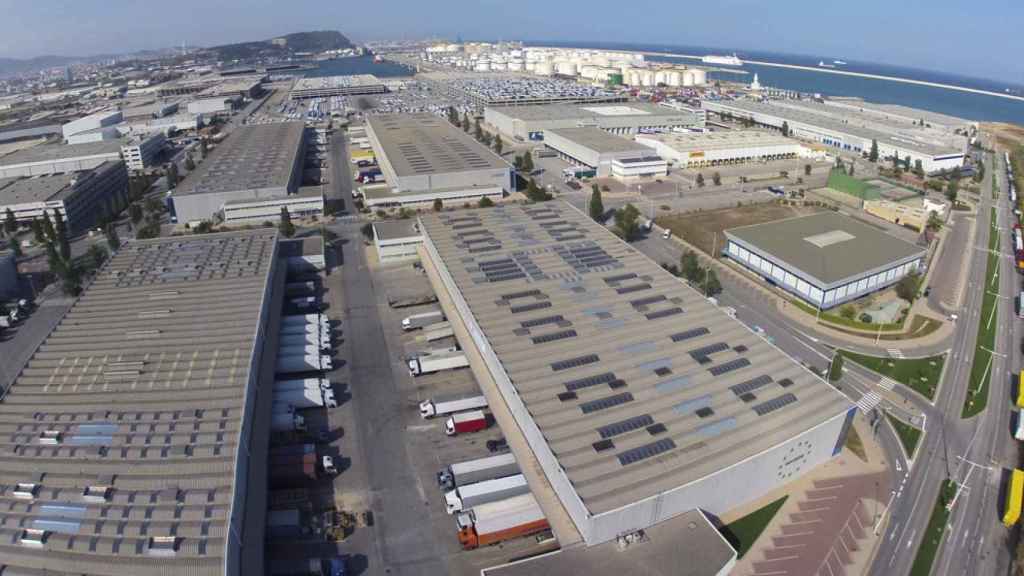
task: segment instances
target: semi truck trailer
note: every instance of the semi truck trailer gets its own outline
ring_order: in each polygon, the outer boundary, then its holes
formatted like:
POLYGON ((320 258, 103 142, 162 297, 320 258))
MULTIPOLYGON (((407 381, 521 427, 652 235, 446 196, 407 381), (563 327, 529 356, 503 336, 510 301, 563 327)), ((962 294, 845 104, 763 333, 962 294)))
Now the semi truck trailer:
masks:
POLYGON ((321 323, 308 323, 306 324, 296 324, 282 325, 279 330, 279 334, 283 335, 292 334, 305 334, 307 333, 318 334, 324 337, 324 339, 329 339, 331 334, 331 330, 329 326, 321 323))
POLYGON ((475 411, 458 413, 453 415, 446 420, 445 425, 445 431, 447 435, 454 436, 459 434, 476 432, 487 428, 488 424, 486 415, 480 409, 475 411))
POLYGON ((297 309, 302 310, 320 310, 321 304, 318 297, 308 296, 307 297, 289 298, 288 303, 297 309))
POLYGON ((470 512, 459 514, 458 524, 459 528, 458 539, 466 551, 482 546, 492 545, 515 538, 538 533, 548 529, 549 525, 543 512, 533 495, 527 493, 502 500, 476 506, 470 512))
POLYGON ((529 492, 529 488, 523 475, 519 474, 513 476, 476 483, 458 487, 445 494, 446 512, 450 514, 469 510, 480 505, 501 500, 529 492))
POLYGON ((328 319, 319 313, 315 314, 284 315, 281 319, 281 325, 307 324, 308 323, 313 324, 318 323, 328 325, 329 323, 328 319))
POLYGON ((293 345, 279 343, 278 352, 278 357, 291 356, 316 356, 321 354, 323 350, 320 344, 310 344, 306 343, 293 345))
POLYGON ((437 473, 437 481, 443 490, 451 490, 457 487, 483 481, 514 475, 520 472, 519 467, 512 452, 504 454, 460 462, 448 466, 437 473))
POLYGON ((306 427, 304 419, 301 415, 296 414, 292 412, 272 412, 271 423, 271 430, 279 432, 306 431, 306 427))
POLYGON ((410 375, 415 376, 437 372, 443 370, 455 369, 470 366, 466 355, 460 352, 454 354, 422 357, 408 360, 408 366, 410 375))
POLYGON ((316 290, 316 284, 312 281, 307 281, 303 282, 291 282, 286 284, 285 291, 286 296, 305 296, 315 294, 316 290))
POLYGON ((324 392, 318 388, 313 389, 303 388, 304 389, 280 390, 275 389, 273 392, 273 401, 274 405, 289 405, 297 409, 324 407, 324 392))
POLYGON ((289 348, 293 348, 299 346, 314 346, 320 351, 324 352, 329 351, 331 347, 331 343, 329 339, 322 338, 320 333, 312 332, 314 333, 307 332, 302 334, 283 334, 279 335, 278 343, 280 347, 289 348))
POLYGON ((438 415, 442 415, 462 411, 488 407, 486 399, 483 395, 474 395, 472 396, 463 396, 434 399, 429 399, 421 402, 419 406, 421 417, 425 419, 438 415))
POLYGON ((449 322, 443 322, 424 327, 423 332, 417 339, 422 341, 431 342, 454 336, 454 332, 453 328, 449 322))
POLYGON ((402 320, 402 329, 408 331, 418 329, 445 320, 443 312, 439 310, 434 311, 421 313, 412 315, 402 320))
POLYGON ((304 379, 282 380, 276 380, 273 387, 273 391, 310 388, 315 389, 326 390, 331 389, 331 385, 329 381, 323 378, 308 378, 304 379))
POLYGON ((278 355, 277 362, 276 372, 280 374, 297 373, 317 371, 328 371, 332 370, 332 361, 330 356, 321 355, 282 356, 278 355))

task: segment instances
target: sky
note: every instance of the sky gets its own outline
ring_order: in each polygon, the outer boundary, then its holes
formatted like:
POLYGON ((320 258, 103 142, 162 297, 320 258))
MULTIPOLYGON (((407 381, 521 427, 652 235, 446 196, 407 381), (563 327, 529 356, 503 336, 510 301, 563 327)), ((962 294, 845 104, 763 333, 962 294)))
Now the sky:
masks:
POLYGON ((335 28, 355 41, 433 37, 501 40, 638 42, 817 55, 922 68, 1024 85, 1024 42, 1019 29, 1024 20, 1024 2, 1013 0, 970 2, 963 0, 860 0, 853 2, 790 0, 611 1, 607 0, 377 0, 373 2, 350 0, 203 0, 175 0, 171 2, 110 0, 0 0, 0 57, 24 58, 47 54, 68 56, 119 53, 187 44, 205 46, 248 40, 259 40, 290 32, 335 28))

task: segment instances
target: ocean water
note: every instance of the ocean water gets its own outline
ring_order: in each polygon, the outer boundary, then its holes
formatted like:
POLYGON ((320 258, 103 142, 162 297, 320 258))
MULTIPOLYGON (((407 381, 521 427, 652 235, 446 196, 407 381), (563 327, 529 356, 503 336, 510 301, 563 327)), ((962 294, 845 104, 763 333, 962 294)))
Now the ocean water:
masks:
POLYGON ((308 70, 304 75, 308 77, 318 77, 338 75, 372 74, 380 78, 402 76, 411 76, 414 71, 410 68, 388 61, 375 63, 372 56, 360 56, 362 57, 343 58, 321 61, 318 68, 308 70))
MULTIPOLYGON (((749 83, 757 72, 762 86, 833 96, 856 96, 872 102, 909 106, 979 121, 1003 121, 1024 125, 1024 102, 987 95, 966 93, 947 89, 881 80, 830 74, 812 70, 800 70, 745 64, 739 69, 749 73, 743 74, 717 72, 709 74, 709 78, 749 83)), ((795 55, 755 51, 736 51, 737 56, 743 59, 816 67, 821 60, 830 63, 835 59, 843 59, 847 64, 836 68, 841 70, 891 76, 998 92, 1008 90, 1017 95, 1024 95, 1024 87, 995 81, 927 70, 850 60, 838 55, 827 56, 795 55)), ((695 46, 673 46, 648 44, 539 42, 534 44, 587 48, 683 53, 691 55, 728 54, 732 51, 695 46)), ((701 64, 698 60, 648 56, 648 60, 677 62, 687 64, 701 64)))

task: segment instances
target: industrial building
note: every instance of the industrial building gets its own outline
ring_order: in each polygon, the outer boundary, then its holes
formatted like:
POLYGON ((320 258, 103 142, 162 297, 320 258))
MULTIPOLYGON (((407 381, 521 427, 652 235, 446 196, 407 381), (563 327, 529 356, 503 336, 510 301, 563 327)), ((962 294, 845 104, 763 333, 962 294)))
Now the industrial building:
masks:
POLYGON ((536 459, 540 467, 523 470, 548 517, 568 515, 587 545, 596 545, 698 509, 716 516, 756 499, 831 459, 841 451, 856 408, 839 392, 612 233, 568 204, 547 203, 422 215, 424 267, 449 318, 457 319, 467 339, 461 342, 490 406, 506 406, 515 422, 504 434, 526 437, 509 443, 521 463, 536 459), (543 495, 555 492, 557 503, 543 495))
POLYGON ((165 134, 181 131, 192 131, 197 130, 203 126, 204 120, 204 114, 199 114, 187 113, 157 118, 149 119, 123 124, 123 129, 128 133, 140 133, 161 132, 165 134))
POLYGON ((10 209, 19 223, 26 224, 48 212, 52 218, 55 211, 64 218, 71 233, 75 234, 83 232, 96 225, 99 220, 115 214, 126 205, 128 178, 124 163, 118 160, 105 162, 92 168, 81 171, 24 177, 0 178, 0 215, 10 209))
POLYGON ((909 274, 919 272, 924 265, 926 249, 891 236, 872 226, 832 211, 725 230, 727 241, 725 253, 729 258, 778 287, 823 310, 836 306, 890 286, 909 274))
POLYGON ((94 131, 106 128, 111 128, 122 121, 122 114, 120 110, 108 110, 94 113, 62 125, 62 135, 66 141, 72 136, 80 133, 94 131))
POLYGON ((380 94, 386 92, 386 88, 383 82, 373 75, 361 74, 318 77, 308 77, 300 78, 293 86, 290 93, 291 99, 296 100, 312 98, 326 98, 336 96, 343 96, 373 94, 380 94))
POLYGON ((966 142, 962 137, 947 137, 929 131, 924 127, 915 128, 908 125, 886 128, 883 123, 862 121, 849 113, 837 118, 832 113, 842 109, 807 108, 808 104, 757 102, 748 100, 726 101, 704 100, 701 106, 709 112, 747 119, 764 126, 781 129, 785 124, 792 136, 826 145, 844 151, 868 155, 874 141, 878 144, 879 158, 887 158, 897 155, 901 160, 909 157, 912 165, 920 161, 925 172, 932 173, 959 167, 964 163, 966 142))
POLYGON ((174 213, 180 223, 189 223, 220 217, 225 206, 228 202, 278 199, 283 201, 296 192, 301 182, 305 149, 304 126, 302 122, 275 123, 239 126, 190 174, 174 190, 171 197, 174 213))
POLYGON ((428 113, 412 114, 391 114, 372 116, 366 120, 367 134, 388 187, 382 189, 364 192, 364 202, 368 207, 428 204, 436 200, 457 202, 478 201, 481 197, 500 198, 512 188, 511 170, 508 164, 489 149, 464 132, 438 116, 428 113))
POLYGON ((192 101, 187 104, 187 111, 191 114, 208 114, 212 115, 223 114, 229 114, 242 106, 242 98, 237 96, 226 96, 200 99, 192 101))
POLYGON ((75 172, 94 168, 105 162, 120 160, 121 150, 121 142, 116 140, 109 140, 90 143, 69 145, 43 145, 22 149, 0 157, 0 178, 5 178, 75 172))
POLYGON ((374 222, 373 227, 374 242, 379 262, 383 264, 419 260, 418 248, 424 242, 417 221, 409 220, 390 221, 374 222))
POLYGON ((625 137, 615 135, 595 127, 552 128, 545 132, 545 146, 554 150, 565 160, 571 163, 595 169, 597 177, 613 177, 622 179, 663 175, 667 173, 667 162, 648 147, 625 137))
POLYGON ((122 109, 123 121, 128 122, 165 117, 177 113, 180 107, 180 102, 176 100, 149 100, 144 102, 140 102, 122 109))
POLYGON ((704 128, 706 115, 700 110, 679 110, 648 103, 631 102, 622 104, 596 104, 592 105, 558 104, 548 105, 488 107, 484 112, 485 122, 499 130, 502 134, 520 141, 544 139, 546 130, 555 128, 596 127, 613 134, 632 136, 642 132, 668 131, 674 128, 704 128))
POLYGON ((162 132, 154 132, 147 134, 139 134, 128 137, 121 146, 121 154, 129 170, 141 171, 158 163, 160 155, 166 144, 166 138, 162 132))
POLYGON ((325 204, 322 188, 318 186, 299 188, 295 194, 265 198, 241 199, 225 202, 222 209, 223 222, 229 225, 262 223, 267 221, 276 222, 280 220, 282 207, 287 209, 291 218, 300 218, 323 215, 325 204))
POLYGON ((254 99, 262 95, 262 83, 266 80, 266 76, 257 74, 258 75, 238 76, 233 76, 228 78, 224 78, 210 86, 198 92, 195 96, 199 99, 226 97, 239 97, 247 99, 254 99))
POLYGON ((0 458, 0 565, 5 573, 158 576, 237 576, 263 573, 268 438, 278 318, 284 283, 284 267, 278 263, 275 231, 262 231, 128 242, 105 265, 24 367, 10 367, 19 375, 0 401, 0 428, 8 444, 0 458))
POLYGON ((672 162, 674 166, 682 168, 701 168, 755 162, 811 157, 816 155, 813 151, 795 140, 771 133, 750 130, 692 133, 683 133, 641 134, 636 137, 636 142, 652 148, 661 156, 672 162))

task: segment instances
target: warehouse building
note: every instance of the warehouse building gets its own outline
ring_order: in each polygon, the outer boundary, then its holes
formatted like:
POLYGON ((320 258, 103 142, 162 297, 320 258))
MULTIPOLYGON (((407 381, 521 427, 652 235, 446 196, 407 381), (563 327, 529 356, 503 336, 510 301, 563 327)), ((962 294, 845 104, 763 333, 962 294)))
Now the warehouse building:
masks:
POLYGON ((767 282, 795 295, 813 306, 828 309, 890 286, 907 275, 921 271, 927 250, 887 234, 874 227, 834 212, 824 212, 811 215, 725 230, 727 241, 725 254, 743 267, 764 278, 767 282))
POLYGON ((56 211, 65 219, 71 234, 83 233, 104 218, 115 214, 126 205, 128 177, 124 162, 118 161, 107 161, 91 169, 74 172, 0 179, 0 215, 10 209, 19 223, 27 224, 36 218, 41 218, 44 212, 49 212, 51 219, 56 211))
POLYGON ((289 196, 296 192, 301 182, 305 151, 304 124, 300 122, 277 123, 239 126, 190 174, 178 186, 172 193, 173 212, 179 223, 193 223, 222 217, 225 205, 234 201, 280 201, 282 205, 286 204, 289 196))
POLYGON ((231 200, 225 203, 222 210, 224 223, 229 225, 244 224, 255 224, 269 221, 276 222, 280 220, 282 207, 287 209, 291 218, 303 218, 323 215, 324 211, 325 201, 322 189, 318 185, 299 189, 295 194, 265 198, 231 200))
POLYGON ((374 242, 380 264, 414 261, 419 259, 418 248, 423 242, 423 236, 416 221, 410 220, 399 220, 395 221, 373 222, 374 242))
POLYGON ((510 167, 506 162, 466 133, 438 116, 427 113, 412 114, 392 114, 372 116, 367 119, 367 134, 388 187, 368 190, 364 193, 364 204, 369 207, 431 204, 435 199, 460 203, 479 200, 484 197, 499 199, 512 188, 510 167))
POLYGON ((459 318, 469 336, 463 345, 490 405, 510 412, 515 426, 502 427, 519 462, 536 460, 540 467, 523 470, 548 517, 569 517, 587 545, 596 545, 698 509, 717 516, 758 498, 838 455, 856 410, 842 394, 584 214, 565 204, 548 203, 421 215, 424 266, 449 318, 459 318))
POLYGON ((5 178, 75 172, 92 169, 105 162, 120 160, 121 142, 117 140, 108 140, 83 144, 63 145, 43 145, 22 149, 0 157, 0 178, 5 178))
POLYGON ((208 98, 200 99, 192 101, 187 104, 187 110, 189 114, 207 114, 211 115, 226 114, 230 114, 236 109, 242 107, 242 98, 237 96, 208 98))
POLYGON ((543 140, 547 129, 582 127, 596 127, 613 134, 631 136, 644 132, 669 131, 675 128, 703 128, 705 121, 704 111, 690 109, 680 110, 648 103, 631 102, 619 104, 554 104, 548 105, 487 107, 484 112, 484 121, 505 135, 521 141, 530 140, 543 140))
POLYGON ((648 147, 625 137, 615 135, 595 127, 552 128, 545 132, 545 146, 556 151, 562 159, 574 164, 594 168, 597 177, 613 177, 622 179, 663 175, 667 173, 667 162, 648 147))
POLYGON ((652 148, 661 156, 681 168, 700 168, 756 162, 812 157, 817 154, 797 141, 773 133, 754 131, 718 131, 717 132, 687 133, 640 134, 636 138, 636 142, 652 148))
POLYGON ((373 94, 380 94, 386 92, 386 88, 383 82, 373 75, 359 74, 361 75, 345 75, 318 77, 308 77, 300 78, 294 85, 290 93, 291 99, 296 100, 314 98, 326 98, 336 96, 343 96, 373 94))
POLYGON ((129 170, 141 171, 158 163, 161 154, 166 144, 166 138, 162 132, 154 132, 147 134, 137 134, 126 139, 121 147, 121 154, 129 170))
POLYGON ((5 574, 72 574, 158 576, 263 574, 268 430, 278 317, 284 284, 283 266, 278 265, 275 231, 262 231, 128 242, 106 264, 24 367, 0 403, 0 428, 9 444, 0 457, 0 564, 5 574))
POLYGON ((826 145, 844 151, 867 155, 871 149, 873 140, 877 142, 880 158, 889 158, 896 154, 901 159, 909 157, 913 166, 919 160, 925 173, 932 173, 962 166, 965 156, 966 140, 959 138, 957 143, 925 131, 905 127, 883 130, 881 124, 876 123, 860 125, 850 120, 832 117, 820 111, 811 111, 803 107, 745 100, 739 101, 714 101, 704 100, 701 106, 709 112, 730 115, 735 118, 745 118, 764 126, 780 129, 786 124, 792 136, 826 145))
POLYGON ((62 133, 65 140, 79 133, 94 131, 104 128, 110 128, 122 121, 122 114, 120 110, 106 110, 85 116, 62 125, 62 133))

